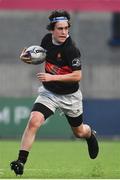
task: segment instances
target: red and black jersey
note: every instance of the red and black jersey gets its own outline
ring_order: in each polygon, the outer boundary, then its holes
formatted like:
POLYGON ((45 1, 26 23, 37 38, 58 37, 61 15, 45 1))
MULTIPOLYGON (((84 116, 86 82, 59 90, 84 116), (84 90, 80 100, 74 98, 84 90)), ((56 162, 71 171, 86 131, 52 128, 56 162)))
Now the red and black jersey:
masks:
MULTIPOLYGON (((47 53, 45 65, 45 72, 48 73, 55 75, 62 75, 66 74, 71 73, 76 70, 81 70, 81 64, 80 57, 81 55, 79 49, 77 49, 72 40, 70 36, 69 36, 63 44, 59 45, 54 45, 52 42, 52 34, 48 34, 42 39, 41 46, 47 50, 47 53)), ((79 86, 79 83, 77 82, 59 82, 55 81, 53 82, 43 82, 44 87, 49 90, 55 93, 60 94, 69 94, 74 92, 78 90, 79 86)))

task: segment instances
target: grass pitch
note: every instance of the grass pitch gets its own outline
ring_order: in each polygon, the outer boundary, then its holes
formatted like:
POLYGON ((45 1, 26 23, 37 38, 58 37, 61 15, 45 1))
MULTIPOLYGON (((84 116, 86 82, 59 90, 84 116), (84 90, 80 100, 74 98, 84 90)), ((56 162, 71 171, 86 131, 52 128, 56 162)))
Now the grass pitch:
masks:
POLYGON ((100 152, 98 158, 94 160, 90 159, 88 154, 86 142, 81 140, 71 141, 45 141, 37 141, 34 143, 27 162, 25 168, 24 174, 22 177, 18 176, 16 177, 14 173, 10 169, 9 165, 11 161, 16 159, 18 153, 20 142, 16 141, 0 141, 0 179, 5 178, 14 179, 33 179, 61 179, 104 179, 102 178, 111 179, 120 179, 120 143, 115 141, 116 142, 109 141, 99 142, 100 152))

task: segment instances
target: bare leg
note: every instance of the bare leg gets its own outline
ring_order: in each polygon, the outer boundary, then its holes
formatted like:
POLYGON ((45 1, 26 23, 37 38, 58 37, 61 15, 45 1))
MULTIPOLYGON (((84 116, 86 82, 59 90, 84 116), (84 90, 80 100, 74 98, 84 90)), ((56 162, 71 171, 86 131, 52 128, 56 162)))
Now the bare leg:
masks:
POLYGON ((20 150, 19 152, 18 159, 14 161, 13 160, 10 164, 11 168, 11 170, 14 170, 15 174, 18 175, 22 175, 24 170, 24 164, 26 163, 29 152, 29 150, 30 150, 35 139, 36 133, 38 129, 42 124, 44 121, 44 117, 42 113, 35 111, 31 113, 30 118, 28 122, 27 126, 24 132, 22 137, 20 150))
POLYGON ((93 132, 90 127, 91 126, 86 125, 88 124, 83 124, 83 122, 80 126, 76 127, 71 127, 73 131, 73 133, 74 133, 76 137, 81 138, 85 138, 87 142, 89 155, 91 159, 95 159, 97 157, 99 150, 99 148, 97 140, 95 136, 94 130, 93 132))
POLYGON ((91 130, 90 126, 86 125, 88 124, 83 124, 83 123, 79 126, 75 127, 71 127, 73 131, 73 133, 74 133, 76 137, 81 138, 89 138, 91 135, 91 130))
POLYGON ((24 132, 22 137, 20 149, 23 150, 29 151, 30 150, 35 139, 36 133, 38 129, 42 124, 44 121, 44 117, 42 113, 38 112, 32 112, 28 123, 26 128, 24 132))

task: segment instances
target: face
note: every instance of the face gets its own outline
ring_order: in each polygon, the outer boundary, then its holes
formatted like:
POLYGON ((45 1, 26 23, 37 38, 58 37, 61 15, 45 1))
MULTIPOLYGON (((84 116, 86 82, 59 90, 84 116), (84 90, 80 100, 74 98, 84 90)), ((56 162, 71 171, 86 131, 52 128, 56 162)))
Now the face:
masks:
POLYGON ((68 22, 64 21, 60 21, 62 22, 57 22, 55 25, 54 30, 52 32, 53 37, 55 41, 61 44, 64 43, 67 38, 69 29, 68 24, 68 22))

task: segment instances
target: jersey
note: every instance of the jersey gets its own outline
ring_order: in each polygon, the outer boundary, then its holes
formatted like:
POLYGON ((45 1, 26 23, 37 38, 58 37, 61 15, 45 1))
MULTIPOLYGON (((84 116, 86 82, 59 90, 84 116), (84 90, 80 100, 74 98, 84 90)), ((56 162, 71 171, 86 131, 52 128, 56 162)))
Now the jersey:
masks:
MULTIPOLYGON (((69 36, 63 44, 59 45, 54 45, 52 42, 52 34, 48 33, 50 34, 46 34, 44 38, 42 39, 41 44, 42 47, 47 50, 47 54, 45 64, 45 72, 54 75, 63 75, 71 73, 76 70, 81 70, 81 61, 80 59, 81 55, 79 50, 74 44, 70 36, 69 36)), ((50 82, 43 82, 44 87, 48 90, 54 92, 52 93, 61 94, 68 94, 76 92, 79 88, 79 83, 77 82, 64 82, 52 81, 50 82)))

